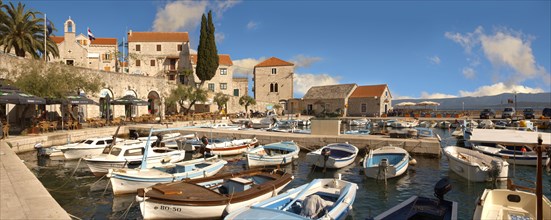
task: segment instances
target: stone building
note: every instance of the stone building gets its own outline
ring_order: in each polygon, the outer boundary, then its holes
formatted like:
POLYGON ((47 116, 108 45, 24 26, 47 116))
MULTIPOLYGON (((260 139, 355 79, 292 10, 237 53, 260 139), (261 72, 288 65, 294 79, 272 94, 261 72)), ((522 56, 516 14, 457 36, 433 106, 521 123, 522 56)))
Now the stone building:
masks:
MULTIPOLYGON (((230 56, 226 54, 219 54, 219 65, 213 78, 209 80, 204 82, 202 88, 210 92, 216 93, 220 92, 228 95, 233 96, 233 91, 234 87, 233 82, 233 63, 230 56)), ((192 54, 190 59, 193 70, 194 82, 196 86, 199 86, 200 80, 196 74, 197 54, 192 54)))
POLYGON ((133 32, 131 29, 128 33, 128 69, 130 74, 160 77, 165 78, 172 82, 180 81, 179 73, 184 69, 190 69, 189 37, 187 32, 133 32))
POLYGON ((76 24, 70 17, 64 24, 64 36, 51 36, 52 40, 57 44, 60 56, 57 58, 52 58, 51 61, 63 63, 69 65, 93 69, 105 71, 115 71, 118 69, 117 64, 117 55, 118 47, 116 38, 96 38, 95 40, 91 40, 86 36, 82 34, 76 35, 76 24))
POLYGON ((261 62, 254 67, 253 77, 254 85, 253 90, 254 94, 254 98, 258 101, 270 102, 275 103, 281 103, 285 107, 288 100, 293 98, 293 86, 294 68, 294 64, 274 57, 272 57, 262 62, 261 62))
POLYGON ((349 101, 349 96, 353 93, 357 86, 356 84, 341 84, 339 85, 335 85, 317 86, 311 87, 303 97, 301 106, 305 107, 304 108, 302 113, 310 114, 315 115, 324 112, 328 113, 333 112, 341 112, 345 117, 347 114, 347 108, 349 101))
POLYGON ((390 92, 387 84, 383 84, 379 85, 374 85, 358 86, 350 96, 348 99, 348 116, 379 116, 387 113, 390 109, 392 105, 392 96, 390 92))

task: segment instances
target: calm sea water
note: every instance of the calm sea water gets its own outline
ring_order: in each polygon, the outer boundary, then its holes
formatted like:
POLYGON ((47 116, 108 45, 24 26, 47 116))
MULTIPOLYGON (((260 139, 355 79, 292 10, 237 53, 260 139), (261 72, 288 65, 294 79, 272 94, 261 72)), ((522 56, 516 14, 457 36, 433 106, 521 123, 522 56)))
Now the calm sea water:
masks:
MULTIPOLYGON (((312 169, 311 165, 303 161, 305 153, 301 152, 298 163, 284 167, 288 172, 292 172, 296 178, 286 188, 295 187, 307 183, 316 178, 331 178, 341 174, 343 179, 359 184, 359 188, 353 207, 348 219, 363 219, 377 215, 414 195, 433 197, 433 185, 443 177, 449 177, 453 188, 444 198, 459 202, 459 219, 471 219, 475 206, 475 201, 482 193, 485 188, 495 188, 491 183, 471 183, 449 170, 446 156, 437 159, 416 156, 417 165, 409 168, 406 174, 398 178, 390 179, 386 186, 383 182, 364 177, 359 161, 365 155, 359 155, 355 163, 340 170, 333 170, 323 173, 321 168, 312 169)), ((134 201, 134 195, 122 196, 113 196, 110 188, 106 187, 108 182, 107 178, 95 178, 88 169, 84 161, 58 161, 45 158, 37 158, 36 152, 29 152, 19 155, 58 202, 68 213, 82 219, 142 219, 138 206, 134 201)), ((535 182, 535 167, 510 165, 509 174, 526 180, 535 182)), ((225 157, 230 162, 221 172, 244 170, 244 161, 239 157, 225 157)), ((448 130, 435 129, 435 130, 443 139, 443 146, 456 144, 455 139, 451 137, 448 130)), ((544 194, 551 199, 551 177, 544 173, 543 180, 544 194)), ((498 188, 505 188, 505 185, 499 185, 498 188)))

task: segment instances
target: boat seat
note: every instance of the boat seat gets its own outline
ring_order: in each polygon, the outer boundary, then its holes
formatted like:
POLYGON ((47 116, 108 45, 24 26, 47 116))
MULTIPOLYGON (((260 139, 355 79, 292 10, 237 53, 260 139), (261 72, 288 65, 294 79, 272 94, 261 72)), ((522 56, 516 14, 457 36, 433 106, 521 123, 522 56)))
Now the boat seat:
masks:
POLYGON ((253 181, 246 179, 238 177, 235 177, 230 179, 224 183, 224 187, 228 190, 228 194, 232 194, 238 192, 242 192, 247 190, 251 188, 253 184, 253 181))

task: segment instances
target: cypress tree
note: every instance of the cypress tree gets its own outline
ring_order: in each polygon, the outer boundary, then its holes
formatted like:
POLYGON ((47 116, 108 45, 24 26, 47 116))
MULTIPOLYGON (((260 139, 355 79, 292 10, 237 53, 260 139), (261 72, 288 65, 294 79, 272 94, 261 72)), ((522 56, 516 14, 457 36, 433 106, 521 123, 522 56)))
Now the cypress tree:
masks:
POLYGON ((212 14, 210 10, 208 16, 208 20, 203 13, 201 25, 200 39, 198 47, 197 64, 196 69, 196 73, 198 77, 201 81, 201 87, 204 83, 204 82, 213 78, 219 65, 219 60, 216 45, 214 33, 215 29, 212 18, 212 14))

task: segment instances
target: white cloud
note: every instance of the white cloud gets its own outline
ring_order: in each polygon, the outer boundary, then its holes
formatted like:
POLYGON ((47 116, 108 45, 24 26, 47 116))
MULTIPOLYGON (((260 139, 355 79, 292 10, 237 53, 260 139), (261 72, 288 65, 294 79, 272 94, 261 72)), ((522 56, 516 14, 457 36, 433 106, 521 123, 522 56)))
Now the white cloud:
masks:
POLYGON ((438 65, 439 63, 440 65, 441 60, 438 56, 434 56, 432 57, 427 58, 431 61, 431 63, 438 65))
POLYGON ((423 99, 433 99, 450 98, 455 98, 458 96, 454 95, 440 93, 436 93, 430 94, 427 92, 422 92, 420 98, 423 99))
POLYGON ((258 27, 259 23, 253 21, 249 21, 246 26, 247 29, 250 30, 256 29, 258 27))
POLYGON ((471 91, 462 91, 464 90, 459 91, 461 97, 470 96, 475 97, 484 96, 489 96, 496 95, 504 93, 511 93, 515 92, 520 93, 539 93, 544 92, 544 90, 540 88, 531 88, 526 86, 520 85, 507 85, 503 83, 500 83, 502 82, 491 85, 483 86, 478 88, 474 91, 470 92, 471 91))
POLYGON ((234 73, 252 75, 254 70, 254 66, 263 61, 267 58, 263 57, 262 57, 257 59, 253 58, 246 58, 232 61, 234 65, 233 64, 233 69, 234 73))
POLYGON ((224 12, 230 8, 242 2, 238 0, 228 0, 226 1, 222 0, 218 0, 210 3, 210 7, 212 8, 214 16, 218 17, 216 18, 221 18, 224 12))
POLYGON ((215 39, 216 43, 220 43, 224 41, 225 37, 225 34, 221 32, 215 32, 215 39))
POLYGON ((197 26, 200 22, 201 17, 205 10, 207 6, 207 2, 203 1, 176 1, 167 3, 164 7, 158 9, 153 24, 153 30, 159 32, 165 31, 166 32, 179 31, 187 29, 191 29, 197 26))
POLYGON ((294 92, 299 95, 303 95, 313 86, 332 85, 339 84, 340 78, 341 77, 333 77, 327 74, 315 74, 305 73, 299 74, 301 73, 295 73, 294 76, 294 92))
POLYGON ((474 79, 476 74, 474 69, 469 67, 465 67, 464 69, 463 67, 462 74, 463 74, 465 78, 470 79, 474 79))
POLYGON ((294 63, 296 68, 305 67, 309 67, 314 63, 321 61, 323 59, 320 57, 311 57, 300 54, 293 57, 290 62, 294 63))
POLYGON ((473 67, 477 66, 479 62, 476 55, 471 54, 473 48, 479 46, 484 55, 496 69, 494 78, 500 81, 504 81, 509 85, 516 85, 530 79, 542 79, 546 85, 551 85, 549 78, 550 73, 543 67, 537 64, 531 46, 531 36, 526 36, 521 32, 503 28, 499 28, 495 30, 493 34, 486 34, 482 27, 478 27, 474 32, 463 34, 446 32, 444 36, 460 44, 465 50, 468 55, 476 56, 475 58, 469 65, 473 67), (507 69, 512 70, 512 73, 498 71, 501 69, 507 69))
POLYGON ((197 50, 190 48, 189 50, 190 54, 197 54, 197 50))

